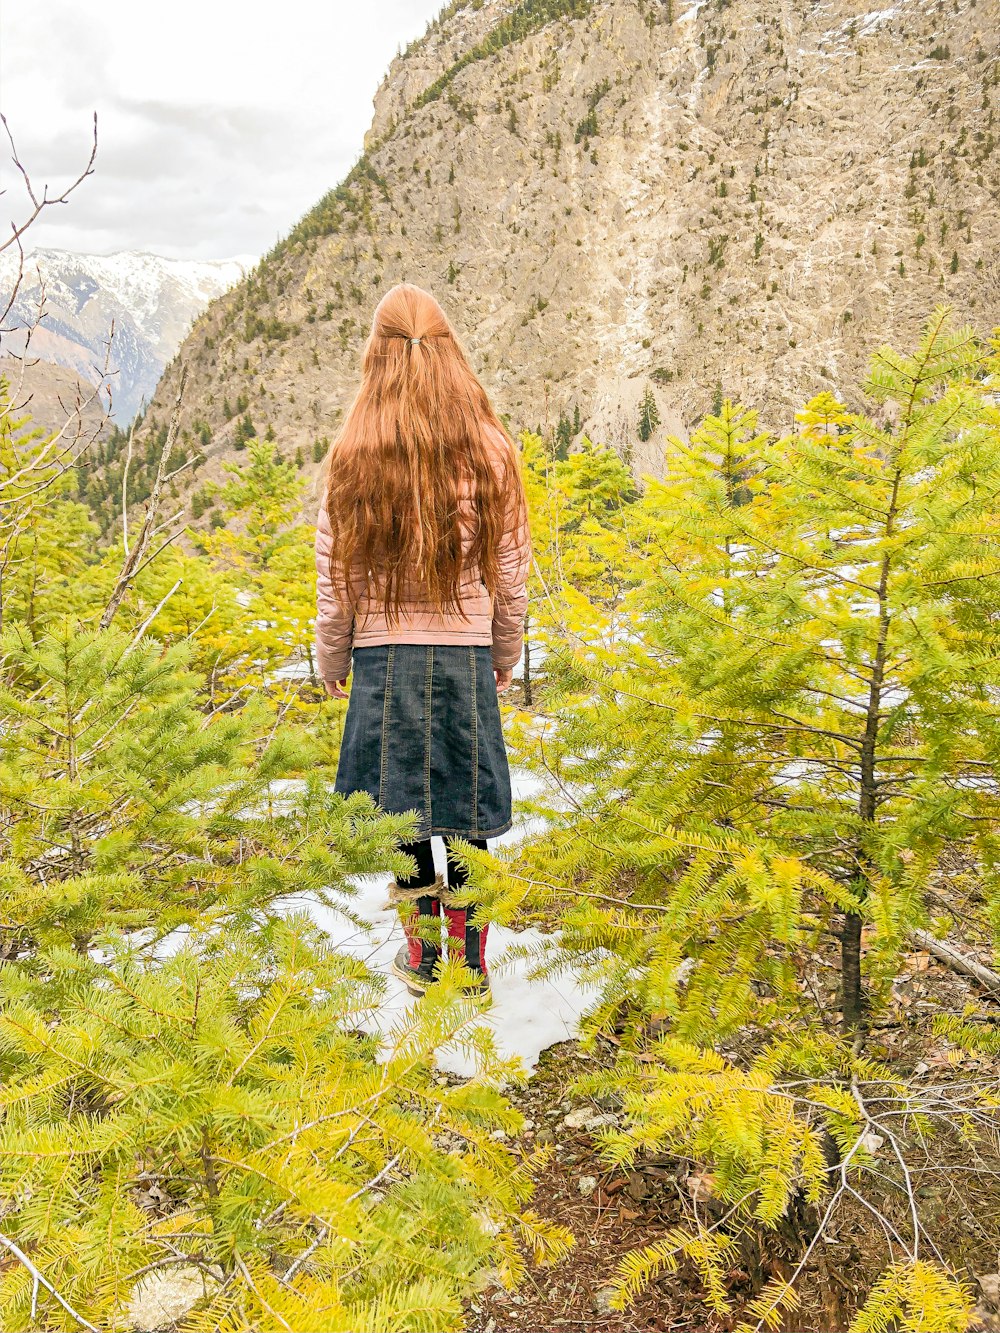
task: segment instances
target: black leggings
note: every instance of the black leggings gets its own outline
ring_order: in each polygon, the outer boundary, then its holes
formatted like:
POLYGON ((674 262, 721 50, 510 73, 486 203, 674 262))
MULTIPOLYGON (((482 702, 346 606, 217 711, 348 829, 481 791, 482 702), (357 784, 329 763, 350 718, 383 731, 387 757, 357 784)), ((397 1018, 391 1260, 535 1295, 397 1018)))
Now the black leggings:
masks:
MULTIPOLYGON (((400 851, 413 856, 417 864, 416 872, 410 877, 396 880, 400 888, 416 888, 433 885, 435 881, 435 873, 431 840, 424 840, 400 845, 400 851)), ((451 839, 445 836, 444 841, 446 850, 447 868, 447 884, 450 889, 457 889, 466 882, 467 876, 465 869, 454 860, 451 850, 451 839)), ((465 839, 474 847, 486 850, 486 839, 465 839)))

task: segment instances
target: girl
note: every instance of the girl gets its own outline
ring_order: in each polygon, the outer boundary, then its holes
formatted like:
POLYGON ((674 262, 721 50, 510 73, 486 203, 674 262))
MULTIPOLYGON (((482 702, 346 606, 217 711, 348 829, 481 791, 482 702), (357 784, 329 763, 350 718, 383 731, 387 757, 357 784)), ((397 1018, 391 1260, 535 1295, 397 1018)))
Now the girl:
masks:
POLYGON ((402 846, 417 862, 413 875, 390 884, 390 900, 399 905, 406 941, 397 954, 392 969, 417 996, 431 983, 442 954, 442 905, 449 948, 466 963, 472 989, 488 990, 485 954, 488 924, 473 921, 475 909, 454 907, 451 899, 466 875, 452 856, 451 839, 461 837, 479 848, 511 827, 511 788, 498 702, 521 656, 531 551, 525 497, 516 452, 437 300, 421 288, 405 283, 389 289, 377 306, 363 354, 361 384, 325 463, 316 539, 318 668, 331 696, 349 699, 335 787, 340 792, 367 791, 385 812, 417 811, 419 840, 402 846), (430 838, 444 837, 448 883, 435 873, 430 838), (352 689, 344 690, 353 661, 352 689))

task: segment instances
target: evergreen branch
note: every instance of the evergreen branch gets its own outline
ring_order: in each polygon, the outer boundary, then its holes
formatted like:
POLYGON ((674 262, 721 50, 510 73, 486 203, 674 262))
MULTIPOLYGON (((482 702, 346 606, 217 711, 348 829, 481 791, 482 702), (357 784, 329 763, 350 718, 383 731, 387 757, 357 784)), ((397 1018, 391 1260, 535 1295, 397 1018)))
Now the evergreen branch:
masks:
POLYGON ((929 580, 925 583, 925 587, 939 587, 950 586, 958 583, 973 582, 1000 577, 1000 569, 993 569, 988 571, 972 575, 958 576, 945 579, 929 580))
MULTIPOLYGON (((864 741, 829 729, 815 727, 784 713, 774 712, 773 716, 796 724, 792 726, 780 726, 769 718, 756 718, 744 715, 723 716, 697 711, 690 715, 698 720, 724 726, 736 726, 742 729, 755 728, 774 731, 818 735, 837 740, 860 750, 864 741)), ((661 710, 676 713, 679 705, 667 703, 660 699, 626 690, 615 682, 611 687, 614 692, 661 710)))
MULTIPOLYGON (((588 890, 584 890, 574 885, 569 886, 557 885, 518 874, 506 866, 503 873, 517 882, 526 884, 533 888, 543 888, 554 894, 570 894, 574 899, 580 898, 603 902, 633 910, 666 913, 670 911, 670 907, 664 904, 648 903, 641 903, 631 900, 618 898, 588 890)), ((645 929, 642 925, 636 929, 645 929)))
POLYGON ((290 1285, 293 1278, 300 1268, 304 1266, 312 1255, 319 1247, 328 1234, 327 1228, 322 1226, 314 1239, 309 1245, 293 1262, 281 1277, 283 1283, 290 1285))
MULTIPOLYGON (((803 479, 794 466, 786 466, 782 455, 777 452, 780 446, 795 443, 796 437, 782 441, 778 441, 768 459, 768 471, 784 477, 787 482, 797 485, 808 491, 809 483, 803 479)), ((855 494, 846 494, 830 486, 828 481, 826 487, 828 493, 840 500, 846 509, 857 509, 872 517, 884 518, 885 510, 875 505, 867 504, 855 494)))
POLYGON ((844 575, 834 568, 817 565, 778 547, 765 540, 758 530, 752 531, 735 523, 739 534, 746 538, 750 544, 757 542, 772 553, 814 573, 826 576, 833 576, 838 584, 855 587, 873 596, 877 594, 877 589, 844 575))
POLYGON ((398 1164, 404 1154, 400 1152, 388 1161, 376 1175, 366 1182, 345 1200, 345 1205, 353 1202, 372 1189, 398 1164))

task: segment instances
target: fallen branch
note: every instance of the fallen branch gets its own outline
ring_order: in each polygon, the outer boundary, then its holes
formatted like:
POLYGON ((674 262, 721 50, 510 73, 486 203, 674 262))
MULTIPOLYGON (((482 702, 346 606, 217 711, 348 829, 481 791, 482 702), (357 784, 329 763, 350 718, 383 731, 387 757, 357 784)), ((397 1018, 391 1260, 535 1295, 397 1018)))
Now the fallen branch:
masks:
POLYGON ((910 934, 915 943, 956 972, 974 979, 1000 999, 1000 975, 971 958, 965 955, 953 946, 937 938, 930 933, 921 929, 913 929, 910 934))
POLYGON ((35 1266, 21 1248, 6 1235, 0 1234, 0 1245, 7 1249, 31 1274, 33 1281, 32 1309, 34 1318, 38 1286, 44 1287, 67 1312, 70 1316, 91 1333, 100 1333, 100 1331, 75 1310, 35 1266))

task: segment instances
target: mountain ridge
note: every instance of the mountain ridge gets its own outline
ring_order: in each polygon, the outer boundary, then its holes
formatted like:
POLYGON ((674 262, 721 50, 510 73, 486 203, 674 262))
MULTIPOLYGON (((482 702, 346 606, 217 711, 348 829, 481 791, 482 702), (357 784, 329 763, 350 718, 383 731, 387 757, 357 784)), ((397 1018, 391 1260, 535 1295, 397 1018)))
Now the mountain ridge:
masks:
POLYGON ((224 402, 243 396, 253 425, 295 450, 332 436, 356 385, 359 354, 377 298, 397 280, 417 281, 441 298, 489 391, 514 427, 548 426, 579 408, 585 431, 633 456, 637 471, 658 471, 664 431, 686 432, 722 391, 760 410, 764 426, 788 428, 794 406, 824 387, 849 399, 872 350, 885 340, 908 344, 933 306, 944 300, 985 330, 1000 322, 995 105, 999 95, 997 0, 953 0, 942 41, 943 2, 911 0, 860 14, 845 0, 811 6, 731 0, 657 4, 649 0, 538 0, 514 5, 449 5, 420 40, 395 59, 377 93, 365 151, 342 182, 322 197, 242 282, 206 308, 157 389, 151 409, 163 418, 184 359, 191 374, 182 421, 209 421, 214 455, 234 448, 236 421, 225 419, 224 402), (645 443, 637 432, 639 402, 648 391, 656 398, 661 428, 645 443))
MULTIPOLYGON (((87 383, 98 384, 104 366, 112 320, 115 330, 110 363, 113 417, 127 423, 151 396, 165 366, 206 304, 241 278, 257 261, 257 256, 239 256, 216 261, 174 259, 141 250, 118 250, 102 256, 39 246, 26 254, 18 295, 7 323, 13 330, 4 334, 4 353, 23 351, 25 326, 36 325, 31 342, 31 356, 70 370, 87 383), (46 317, 38 324, 38 308, 44 282, 46 317)), ((18 255, 11 248, 0 254, 0 289, 11 290, 17 277, 18 255)))

